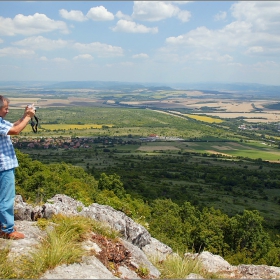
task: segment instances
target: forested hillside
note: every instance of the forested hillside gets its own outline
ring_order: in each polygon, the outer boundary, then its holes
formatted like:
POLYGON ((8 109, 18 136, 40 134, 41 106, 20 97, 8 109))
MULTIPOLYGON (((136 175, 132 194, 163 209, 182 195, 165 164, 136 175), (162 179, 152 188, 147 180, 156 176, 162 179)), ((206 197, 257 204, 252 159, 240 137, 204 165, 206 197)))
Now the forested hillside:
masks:
POLYGON ((16 182, 17 194, 21 194, 26 201, 37 203, 44 201, 58 193, 65 194, 81 201, 87 205, 94 202, 109 205, 118 210, 122 211, 129 216, 146 227, 153 236, 176 250, 183 252, 187 250, 199 252, 205 250, 221 255, 233 264, 245 263, 264 264, 280 266, 279 256, 280 252, 280 244, 279 235, 269 233, 263 226, 263 218, 257 210, 244 210, 242 213, 230 216, 212 207, 206 207, 199 209, 187 201, 180 205, 169 199, 157 198, 146 202, 141 198, 136 198, 126 192, 123 186, 120 176, 116 174, 107 175, 103 172, 97 180, 82 168, 64 163, 46 165, 36 160, 32 161, 29 156, 17 151, 20 165, 16 172, 16 182))

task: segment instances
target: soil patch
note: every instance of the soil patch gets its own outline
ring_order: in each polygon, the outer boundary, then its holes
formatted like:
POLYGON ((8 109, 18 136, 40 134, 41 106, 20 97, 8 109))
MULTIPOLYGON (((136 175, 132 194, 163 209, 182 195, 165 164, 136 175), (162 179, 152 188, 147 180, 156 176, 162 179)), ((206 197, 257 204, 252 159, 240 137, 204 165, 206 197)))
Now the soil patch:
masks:
POLYGON ((225 156, 231 157, 233 156, 225 153, 221 153, 213 150, 207 150, 208 153, 215 154, 219 154, 225 156))
POLYGON ((212 148, 220 150, 237 150, 229 146, 212 146, 212 148))
POLYGON ((157 150, 181 150, 176 147, 172 146, 142 146, 140 147, 136 150, 143 151, 147 151, 149 152, 157 150))

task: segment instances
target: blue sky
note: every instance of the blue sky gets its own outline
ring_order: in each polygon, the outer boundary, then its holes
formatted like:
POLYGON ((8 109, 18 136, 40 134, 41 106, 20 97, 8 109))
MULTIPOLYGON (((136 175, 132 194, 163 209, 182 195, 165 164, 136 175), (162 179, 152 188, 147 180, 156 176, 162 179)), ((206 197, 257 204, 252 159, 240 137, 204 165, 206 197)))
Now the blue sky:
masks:
POLYGON ((159 1, 0 1, 0 81, 83 81, 87 80, 110 81, 171 83, 221 82, 228 83, 241 82, 280 85, 280 1, 159 1))

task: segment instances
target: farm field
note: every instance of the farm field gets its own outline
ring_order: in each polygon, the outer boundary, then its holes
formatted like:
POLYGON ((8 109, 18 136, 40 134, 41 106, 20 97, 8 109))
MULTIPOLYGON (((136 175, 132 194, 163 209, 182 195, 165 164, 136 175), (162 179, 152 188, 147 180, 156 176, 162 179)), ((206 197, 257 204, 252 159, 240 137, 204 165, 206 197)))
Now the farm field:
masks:
POLYGON ((14 89, 1 93, 11 96, 11 108, 20 108, 32 103, 41 109, 47 108, 80 106, 87 107, 117 107, 121 108, 125 107, 134 108, 148 108, 156 110, 173 110, 177 112, 211 116, 220 119, 229 119, 242 118, 248 123, 256 123, 260 122, 264 123, 279 122, 279 109, 275 110, 279 105, 279 94, 272 97, 267 93, 263 94, 256 94, 253 92, 229 92, 190 90, 150 90, 144 87, 138 89, 125 87, 122 89, 104 89, 80 88, 82 89, 61 88, 53 90, 36 89, 24 89, 23 93, 20 89, 14 89))
MULTIPOLYGON (((69 106, 71 107, 60 107, 40 108, 36 111, 39 119, 39 126, 38 133, 35 135, 29 125, 22 134, 22 137, 57 137, 62 136, 81 137, 85 136, 90 137, 106 136, 111 137, 132 137, 138 140, 142 137, 147 137, 150 135, 156 135, 165 140, 161 140, 159 146, 165 146, 165 142, 174 150, 178 149, 182 152, 193 152, 219 154, 227 156, 244 157, 248 157, 254 159, 260 158, 264 160, 277 162, 280 157, 280 151, 277 144, 279 140, 279 133, 272 136, 266 136, 266 132, 257 130, 244 132, 237 129, 241 121, 237 121, 234 129, 234 123, 230 120, 226 120, 205 116, 200 116, 193 114, 186 114, 170 111, 153 110, 142 108, 95 107, 69 106), (184 140, 184 144, 173 142, 169 143, 168 139, 177 137, 184 140)), ((19 118, 22 111, 14 108, 10 110, 9 117, 11 121, 19 118)), ((147 147, 141 146, 141 149, 152 149, 146 143, 147 147)))

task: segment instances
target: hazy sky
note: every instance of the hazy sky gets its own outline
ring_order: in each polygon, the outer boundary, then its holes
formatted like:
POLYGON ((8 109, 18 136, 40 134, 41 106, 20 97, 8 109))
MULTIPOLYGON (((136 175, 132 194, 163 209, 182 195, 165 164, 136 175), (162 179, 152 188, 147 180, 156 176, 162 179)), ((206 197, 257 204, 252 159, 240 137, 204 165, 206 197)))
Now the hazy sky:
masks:
POLYGON ((81 81, 85 80, 170 83, 177 82, 250 82, 280 85, 280 1, 159 1, 0 1, 0 81, 81 81))

